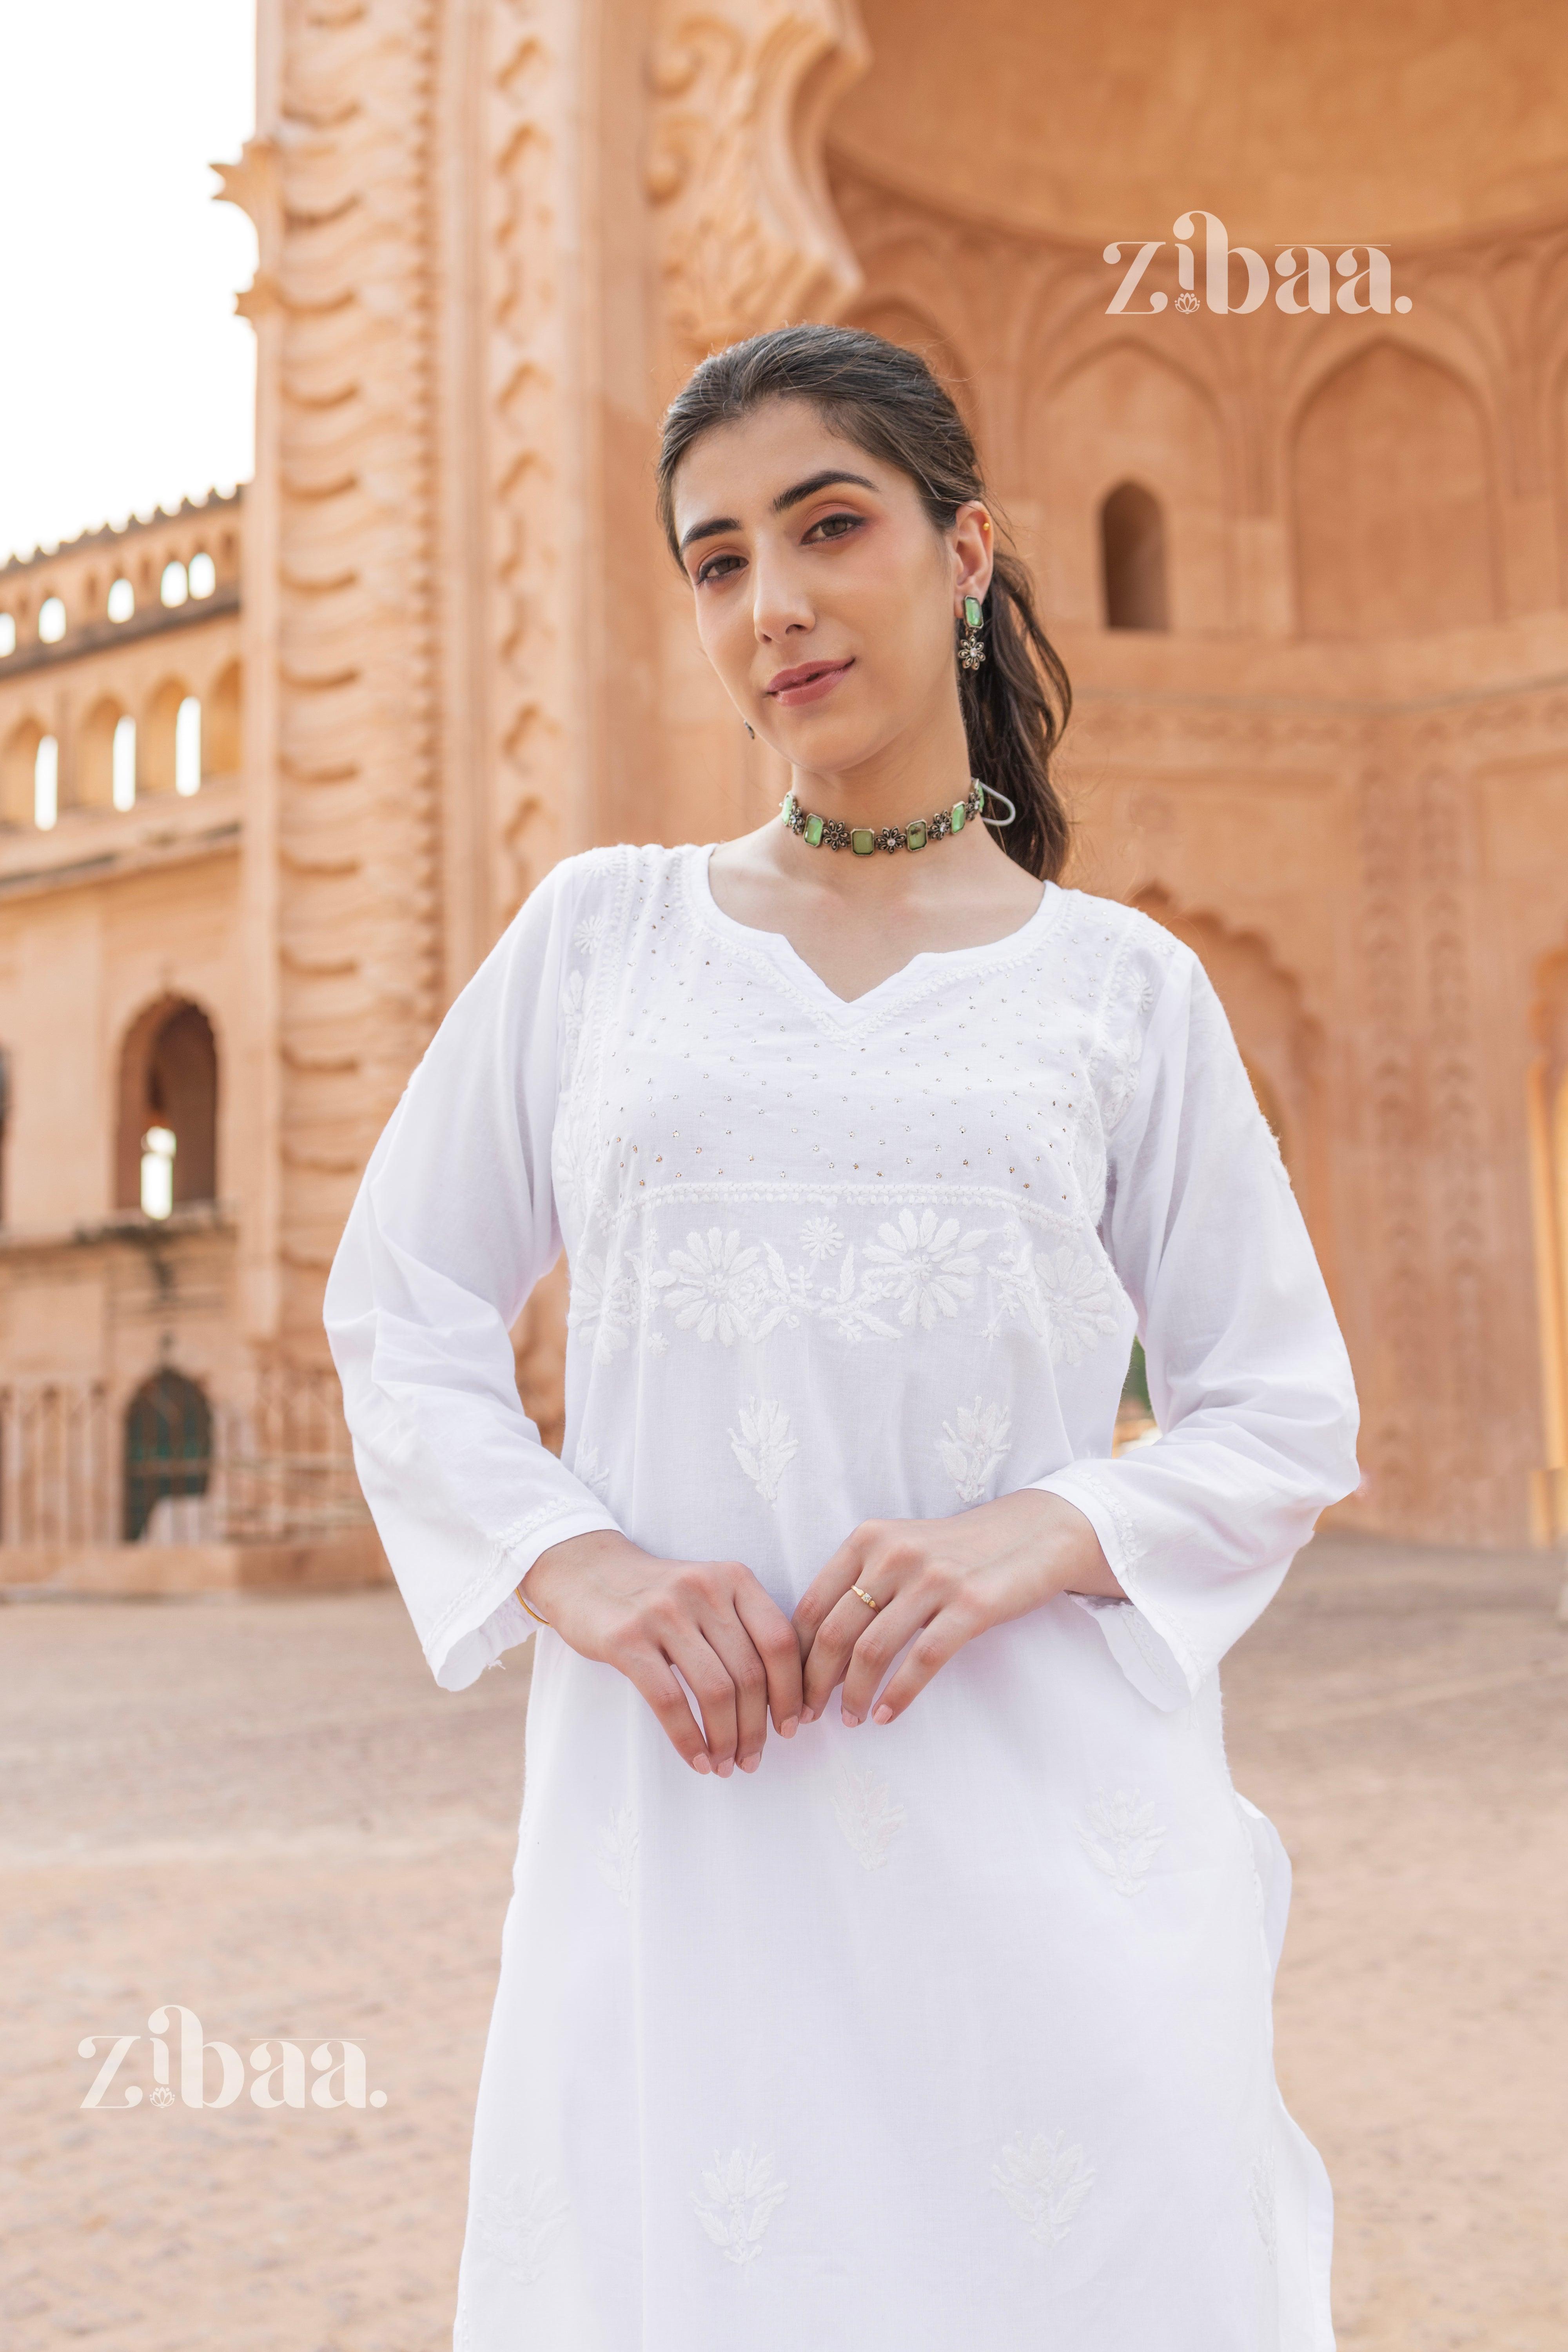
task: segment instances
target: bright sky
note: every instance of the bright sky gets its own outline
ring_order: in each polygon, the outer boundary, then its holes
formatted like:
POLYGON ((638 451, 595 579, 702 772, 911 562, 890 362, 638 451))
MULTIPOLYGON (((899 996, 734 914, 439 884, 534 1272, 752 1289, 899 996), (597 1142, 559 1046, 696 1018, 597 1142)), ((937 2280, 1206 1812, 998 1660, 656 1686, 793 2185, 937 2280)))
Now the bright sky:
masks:
POLYGON ((254 350, 250 327, 233 314, 233 297, 255 269, 255 232, 237 206, 213 203, 212 159, 236 159, 254 123, 254 0, 0 0, 0 559, 247 478, 252 469, 254 350))

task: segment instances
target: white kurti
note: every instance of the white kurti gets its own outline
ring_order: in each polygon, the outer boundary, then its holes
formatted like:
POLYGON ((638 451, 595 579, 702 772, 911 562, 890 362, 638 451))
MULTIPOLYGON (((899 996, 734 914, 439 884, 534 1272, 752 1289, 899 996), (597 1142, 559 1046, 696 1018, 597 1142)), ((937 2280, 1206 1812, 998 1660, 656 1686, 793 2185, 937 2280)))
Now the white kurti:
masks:
POLYGON ((378 1144, 333 1267, 326 1310, 364 1489, 437 1682, 458 1690, 534 1628, 511 1592, 543 1548, 614 1526, 656 1555, 744 1560, 787 1614, 841 1538, 867 1517, 940 1517, 1025 1486, 1066 1496, 1091 1519, 1128 1601, 1058 1601, 973 1642, 893 1725, 845 1728, 837 1708, 727 1780, 691 1772, 628 1681, 537 1633, 521 1836, 479 2100, 456 2330, 457 2352, 796 2352, 802 2345, 908 2352, 1323 2352, 1331 2344, 1329 2182, 1275 2087, 1270 2000, 1289 1889, 1279 1841, 1232 1787, 1222 1742, 1217 1663, 1270 1599, 1321 1507, 1353 1486, 1356 1403, 1345 1353, 1297 1205, 1215 996, 1193 953, 1142 914, 1052 885, 1020 929, 976 949, 923 952, 858 1000, 839 1000, 780 936, 738 924, 712 898, 706 845, 602 847, 549 873, 446 1019, 378 1144), (508 1328, 564 1243, 572 1277, 563 1456, 546 1451, 519 1406, 508 1328), (1160 1439, 1111 1461, 1111 1431, 1134 1328, 1143 1335, 1160 1439))

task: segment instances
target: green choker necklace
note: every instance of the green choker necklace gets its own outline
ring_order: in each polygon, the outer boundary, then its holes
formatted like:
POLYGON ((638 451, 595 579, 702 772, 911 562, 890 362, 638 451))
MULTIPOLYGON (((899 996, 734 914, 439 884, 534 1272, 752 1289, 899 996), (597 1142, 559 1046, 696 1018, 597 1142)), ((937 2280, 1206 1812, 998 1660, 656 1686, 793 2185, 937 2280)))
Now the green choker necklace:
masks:
POLYGON ((791 792, 784 796, 780 812, 784 824, 813 846, 824 845, 836 850, 847 847, 858 855, 870 855, 877 847, 890 852, 902 848, 918 851, 930 840, 962 831, 967 822, 983 814, 986 787, 973 778, 967 796, 926 820, 916 820, 902 827, 849 827, 838 820, 804 811, 791 792))

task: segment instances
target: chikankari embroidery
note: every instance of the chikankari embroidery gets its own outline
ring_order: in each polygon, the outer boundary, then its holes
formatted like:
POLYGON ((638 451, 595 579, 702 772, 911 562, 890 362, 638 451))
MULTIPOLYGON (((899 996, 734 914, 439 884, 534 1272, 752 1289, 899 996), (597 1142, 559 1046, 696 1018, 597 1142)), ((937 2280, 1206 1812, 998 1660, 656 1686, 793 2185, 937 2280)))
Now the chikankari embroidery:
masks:
POLYGON ((734 1456, 764 1501, 775 1504, 784 1472, 798 1451, 798 1442, 792 1432, 789 1415, 782 1404, 773 1400, 754 1396, 742 1404, 739 1411, 740 1429, 727 1432, 734 1456))
POLYGON ((715 2155, 711 2167, 701 2173, 701 2195, 693 2195, 693 2204, 697 2218, 711 2243, 734 2265, 747 2265, 757 2258, 773 2213, 786 2194, 787 2183, 773 2179, 773 2158, 759 2153, 754 2146, 745 2151, 736 2148, 727 2158, 715 2155))
POLYGON ((1109 1878, 1118 1893, 1131 1896, 1143 1891, 1151 1866, 1166 1836, 1164 1826, 1156 1820, 1154 1807, 1135 1790, 1122 1789, 1097 1797, 1087 1808, 1086 1823, 1079 1833, 1091 1862, 1109 1878))
POLYGON ((1034 2238, 1052 2247, 1061 2243, 1071 2231, 1079 2210, 1089 2193, 1096 2177, 1080 2147, 1065 2145, 1065 2132, 1058 2131, 1051 2140, 1040 2134, 1027 2139, 1021 2132, 1005 2146, 992 2169, 992 2182, 1034 2238))

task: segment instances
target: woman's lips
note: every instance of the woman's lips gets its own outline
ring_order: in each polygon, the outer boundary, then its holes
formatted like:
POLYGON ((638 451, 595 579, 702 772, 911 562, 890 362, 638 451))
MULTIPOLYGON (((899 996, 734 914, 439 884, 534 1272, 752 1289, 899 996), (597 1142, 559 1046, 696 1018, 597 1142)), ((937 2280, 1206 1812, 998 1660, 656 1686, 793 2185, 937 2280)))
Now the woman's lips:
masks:
POLYGON ((769 697, 785 707, 796 707, 819 700, 830 693, 852 665, 851 659, 837 663, 805 666, 782 674, 767 690, 769 697))

